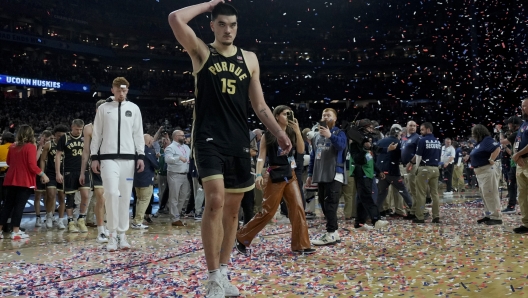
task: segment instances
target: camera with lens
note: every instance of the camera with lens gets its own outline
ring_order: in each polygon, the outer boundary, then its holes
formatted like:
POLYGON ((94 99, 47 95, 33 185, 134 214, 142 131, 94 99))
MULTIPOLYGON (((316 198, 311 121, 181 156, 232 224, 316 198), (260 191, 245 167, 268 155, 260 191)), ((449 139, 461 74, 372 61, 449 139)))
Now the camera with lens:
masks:
POLYGON ((171 123, 167 120, 169 119, 165 119, 163 126, 162 135, 168 135, 170 136, 172 132, 172 130, 171 123))

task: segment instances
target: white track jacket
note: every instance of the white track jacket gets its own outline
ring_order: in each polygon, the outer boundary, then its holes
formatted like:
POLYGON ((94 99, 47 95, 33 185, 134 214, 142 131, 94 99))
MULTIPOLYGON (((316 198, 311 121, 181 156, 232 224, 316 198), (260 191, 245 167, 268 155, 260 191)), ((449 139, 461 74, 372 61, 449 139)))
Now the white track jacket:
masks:
POLYGON ((143 134, 143 126, 141 113, 139 107, 135 104, 126 100, 122 102, 113 101, 102 104, 97 111, 93 125, 92 139, 90 147, 92 160, 119 159, 128 160, 133 160, 137 157, 139 159, 144 159, 144 148, 145 146, 143 134))

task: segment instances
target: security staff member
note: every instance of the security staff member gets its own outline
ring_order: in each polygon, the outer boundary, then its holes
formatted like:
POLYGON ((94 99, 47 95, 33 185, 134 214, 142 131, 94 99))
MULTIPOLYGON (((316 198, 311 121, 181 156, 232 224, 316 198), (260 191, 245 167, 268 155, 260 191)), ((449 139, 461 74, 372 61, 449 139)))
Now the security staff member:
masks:
POLYGON ((415 172, 417 189, 417 196, 415 199, 414 204, 416 204, 415 213, 416 218, 413 219, 413 223, 424 223, 424 215, 426 192, 427 185, 429 185, 432 201, 433 223, 439 223, 439 206, 438 183, 439 171, 438 167, 442 151, 442 146, 440 142, 433 134, 433 127, 431 123, 425 122, 420 127, 420 132, 422 137, 418 142, 416 156, 417 171, 415 172))

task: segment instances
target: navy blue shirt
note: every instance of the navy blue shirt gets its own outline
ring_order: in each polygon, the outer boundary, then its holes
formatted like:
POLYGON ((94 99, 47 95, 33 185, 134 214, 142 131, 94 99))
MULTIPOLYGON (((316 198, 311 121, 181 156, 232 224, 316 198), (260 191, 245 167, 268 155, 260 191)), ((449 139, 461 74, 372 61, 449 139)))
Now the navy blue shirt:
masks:
POLYGON ((401 147, 397 138, 392 136, 388 136, 378 142, 378 146, 381 150, 378 151, 379 155, 377 156, 376 165, 379 170, 387 175, 392 176, 401 176, 399 164, 400 164, 401 154, 401 147), (394 151, 387 152, 386 148, 387 149, 391 143, 397 143, 398 145, 394 151))
MULTIPOLYGON (((517 133, 517 136, 515 140, 514 146, 515 152, 518 152, 525 148, 528 144, 528 123, 527 121, 523 121, 523 122, 517 133)), ((528 154, 526 154, 520 157, 524 157, 522 158, 528 157, 528 154)))
POLYGON ((421 137, 416 133, 414 133, 409 136, 402 136, 401 143, 402 146, 401 151, 401 160, 404 165, 405 165, 410 162, 416 153, 418 141, 421 137))
POLYGON ((499 143, 495 141, 492 137, 486 136, 481 142, 477 144, 470 154, 472 168, 476 168, 481 167, 489 164, 489 159, 492 153, 499 147, 499 143))
POLYGON ((419 166, 438 166, 441 159, 442 146, 439 140, 432 134, 428 134, 419 139, 417 146, 417 150, 416 155, 423 157, 419 166))
POLYGON ((458 163, 459 158, 462 157, 462 149, 459 147, 455 149, 455 152, 454 165, 457 165, 458 163))
POLYGON ((143 172, 139 173, 135 169, 134 177, 134 181, 133 183, 134 187, 148 187, 151 185, 153 185, 154 179, 155 170, 159 169, 159 164, 156 158, 156 154, 154 150, 150 148, 145 145, 144 170, 143 172))

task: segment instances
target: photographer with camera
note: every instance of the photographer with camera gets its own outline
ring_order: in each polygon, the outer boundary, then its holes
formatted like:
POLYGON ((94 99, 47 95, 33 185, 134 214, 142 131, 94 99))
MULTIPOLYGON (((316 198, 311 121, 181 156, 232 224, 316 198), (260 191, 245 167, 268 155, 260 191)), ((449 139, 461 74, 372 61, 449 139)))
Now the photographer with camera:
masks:
POLYGON ((399 166, 401 161, 401 149, 400 142, 402 131, 402 127, 396 124, 392 126, 392 127, 387 137, 379 141, 378 145, 379 147, 379 155, 375 165, 385 174, 385 179, 381 179, 378 183, 379 192, 377 199, 377 204, 381 207, 386 199, 389 192, 389 186, 391 186, 398 190, 408 207, 412 207, 412 199, 403 181, 399 166), (391 146, 396 148, 393 151, 391 146))
POLYGON ((345 170, 344 164, 346 157, 347 138, 344 132, 335 126, 337 119, 337 112, 331 108, 323 109, 322 119, 319 123, 319 133, 314 135, 314 149, 310 155, 310 162, 308 172, 308 177, 306 181, 307 187, 313 183, 318 183, 318 198, 327 221, 326 232, 318 239, 312 241, 312 244, 319 246, 324 245, 333 245, 341 241, 338 233, 337 212, 341 193, 342 185, 347 183, 347 176, 344 174, 345 170))
POLYGON ((347 135, 351 141, 349 147, 350 159, 349 176, 353 176, 356 185, 357 193, 357 215, 354 226, 357 230, 371 230, 374 228, 379 229, 388 225, 387 221, 381 219, 377 204, 373 198, 372 190, 374 177, 377 174, 380 179, 385 179, 384 173, 380 173, 375 166, 374 157, 373 153, 370 151, 372 139, 372 123, 367 119, 362 119, 354 126, 347 128, 347 135), (367 225, 366 221, 369 216, 374 227, 367 225), (349 134, 350 130, 352 130, 353 134, 349 134))

